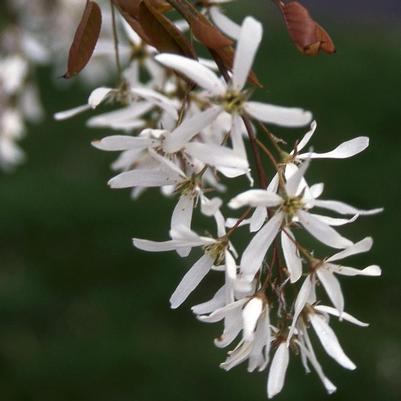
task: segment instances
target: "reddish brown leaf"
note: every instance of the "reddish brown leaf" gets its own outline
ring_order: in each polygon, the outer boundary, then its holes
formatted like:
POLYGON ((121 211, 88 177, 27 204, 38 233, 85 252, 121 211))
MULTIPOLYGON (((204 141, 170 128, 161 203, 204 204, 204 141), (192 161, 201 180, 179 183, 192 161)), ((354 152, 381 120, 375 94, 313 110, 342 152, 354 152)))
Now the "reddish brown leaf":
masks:
POLYGON ((64 77, 64 78, 68 79, 76 75, 85 68, 93 53, 100 34, 102 19, 100 7, 93 1, 88 1, 85 8, 83 15, 76 31, 74 37, 69 53, 68 65, 68 69, 64 77))
POLYGON ((135 31, 145 42, 163 52, 169 52, 184 55, 192 58, 196 57, 195 52, 192 46, 179 29, 166 17, 162 13, 172 7, 163 0, 112 0, 117 7, 124 18, 135 31))
POLYGON ((138 18, 141 26, 150 44, 161 52, 167 52, 181 54, 191 58, 196 58, 196 53, 192 46, 179 29, 166 17, 158 9, 154 4, 154 0, 143 0, 139 7, 139 13, 138 18))
POLYGON ((276 3, 282 12, 290 37, 300 52, 306 55, 318 55, 320 51, 330 54, 334 53, 336 50, 333 42, 329 35, 310 15, 307 9, 297 1, 292 1, 286 4, 281 1, 276 1, 276 3))

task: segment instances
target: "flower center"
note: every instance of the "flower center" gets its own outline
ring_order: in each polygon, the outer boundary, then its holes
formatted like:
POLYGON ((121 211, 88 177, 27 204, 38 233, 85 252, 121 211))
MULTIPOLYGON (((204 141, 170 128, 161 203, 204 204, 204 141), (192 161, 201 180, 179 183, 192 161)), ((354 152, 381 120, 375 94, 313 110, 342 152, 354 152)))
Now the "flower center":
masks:
POLYGON ((246 99, 245 98, 244 93, 243 93, 239 91, 232 90, 228 90, 225 94, 222 99, 222 103, 225 111, 229 113, 240 112, 246 99))
POLYGON ((225 259, 225 248, 226 250, 228 244, 226 239, 222 239, 213 244, 205 246, 204 249, 205 253, 209 254, 215 260, 214 263, 218 265, 223 263, 225 259))
POLYGON ((301 197, 289 197, 284 200, 284 201, 281 207, 282 211, 289 216, 292 217, 296 214, 298 210, 302 209, 304 207, 304 203, 301 197))

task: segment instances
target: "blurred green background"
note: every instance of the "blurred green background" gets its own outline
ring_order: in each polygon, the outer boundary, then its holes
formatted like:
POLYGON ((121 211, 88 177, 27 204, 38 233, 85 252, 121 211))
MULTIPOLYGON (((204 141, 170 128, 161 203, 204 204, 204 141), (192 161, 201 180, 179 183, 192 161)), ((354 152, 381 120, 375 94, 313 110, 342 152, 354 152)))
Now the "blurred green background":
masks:
MULTIPOLYGON (((89 146, 90 140, 110 133, 85 129, 85 116, 63 123, 52 122, 51 113, 82 103, 89 91, 76 83, 69 90, 54 89, 54 72, 44 69, 39 72, 43 99, 49 117, 42 125, 29 127, 29 134, 22 144, 29 157, 29 161, 13 174, 0 176, 0 401, 11 401, 253 401, 265 399, 266 373, 248 375, 243 365, 226 374, 217 367, 226 353, 214 347, 212 339, 220 333, 221 326, 200 324, 190 313, 189 306, 209 298, 218 284, 219 275, 212 275, 179 311, 169 311, 168 298, 191 260, 180 259, 176 254, 148 254, 135 250, 130 243, 133 236, 166 240, 168 224, 174 201, 161 198, 156 191, 149 191, 137 202, 131 202, 128 191, 111 191, 105 181, 112 176, 109 166, 115 155, 100 152, 89 146)), ((276 10, 263 2, 249 2, 245 9, 263 21, 265 28, 264 43, 257 60, 256 71, 266 86, 255 95, 272 103, 302 106, 313 111, 319 126, 314 142, 315 149, 321 151, 335 147, 339 142, 360 135, 370 135, 372 147, 352 160, 315 162, 310 171, 310 182, 325 181, 325 197, 343 200, 364 208, 385 206, 385 214, 360 220, 344 232, 356 240, 368 235, 374 235, 375 243, 372 253, 358 259, 361 264, 379 263, 385 272, 381 278, 342 278, 348 311, 372 324, 367 330, 333 322, 343 347, 359 367, 355 372, 345 371, 320 351, 320 359, 327 374, 339 387, 330 400, 396 401, 401 399, 400 244, 400 166, 401 130, 400 107, 401 71, 401 28, 393 14, 385 13, 378 18, 356 12, 349 17, 343 8, 337 17, 332 8, 329 13, 321 4, 315 15, 333 36, 338 49, 337 55, 308 58, 300 56, 291 45, 276 10)), ((293 358, 280 400, 320 400, 328 398, 315 374, 305 376, 299 358, 293 358)), ((235 6, 232 14, 238 19, 246 7, 235 6)), ((290 140, 294 132, 275 130, 290 140)))

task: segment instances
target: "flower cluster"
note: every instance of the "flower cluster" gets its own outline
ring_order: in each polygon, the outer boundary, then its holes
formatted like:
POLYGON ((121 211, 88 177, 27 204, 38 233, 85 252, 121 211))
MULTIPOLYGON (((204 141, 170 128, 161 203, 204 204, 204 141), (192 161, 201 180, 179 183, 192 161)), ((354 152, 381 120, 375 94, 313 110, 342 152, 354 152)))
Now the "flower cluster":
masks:
MULTIPOLYGON (((214 1, 204 10, 221 30, 236 41, 232 70, 227 69, 217 56, 214 60, 194 59, 171 53, 160 53, 135 33, 127 23, 122 23, 126 39, 121 43, 120 51, 129 55, 127 66, 121 73, 121 81, 117 87, 99 87, 92 92, 86 105, 56 114, 56 119, 64 119, 106 103, 118 105, 115 110, 93 116, 88 121, 88 126, 106 128, 121 132, 93 142, 93 146, 101 150, 122 152, 112 166, 118 173, 109 182, 110 188, 130 188, 135 199, 148 188, 160 188, 162 195, 178 198, 172 213, 168 240, 161 242, 134 238, 134 247, 151 252, 175 251, 184 259, 197 247, 200 257, 187 271, 170 298, 171 308, 179 308, 211 270, 221 272, 222 286, 210 300, 191 308, 200 321, 210 323, 223 321, 223 333, 214 340, 217 347, 225 348, 237 341, 221 366, 225 371, 247 361, 249 371, 268 369, 267 392, 269 399, 282 390, 290 357, 300 357, 306 372, 314 369, 329 394, 337 389, 325 375, 316 356, 311 336, 313 330, 326 353, 346 369, 355 370, 355 365, 344 352, 330 324, 329 316, 361 326, 367 325, 346 312, 344 298, 338 276, 379 276, 382 272, 376 264, 360 270, 343 265, 341 260, 370 250, 373 240, 369 237, 355 242, 340 234, 337 227, 352 223, 360 216, 378 213, 381 209, 361 210, 340 201, 321 199, 324 188, 322 183, 310 185, 305 176, 314 159, 340 159, 349 158, 363 151, 370 143, 367 137, 354 138, 325 153, 317 153, 307 148, 317 127, 311 113, 300 108, 290 108, 254 101, 248 84, 257 81, 251 68, 262 37, 262 25, 252 17, 247 17, 240 26, 228 19, 217 6, 224 1, 214 1), (274 135, 266 125, 284 127, 306 127, 309 131, 288 150, 286 142, 274 135), (216 228, 214 237, 196 232, 193 221, 199 216, 213 219, 216 228), (240 181, 250 186, 225 204, 224 192, 233 180, 240 181), (303 232, 334 251, 321 255, 305 243, 303 232), (234 244, 236 235, 242 232, 242 238, 248 237, 246 246, 241 253, 234 244), (243 207, 243 212, 239 218, 227 218, 224 214, 243 207), (273 172, 269 181, 262 155, 272 164, 273 172), (319 213, 320 208, 335 214, 328 216, 319 213)), ((176 23, 183 31, 189 27, 180 21, 176 23)))

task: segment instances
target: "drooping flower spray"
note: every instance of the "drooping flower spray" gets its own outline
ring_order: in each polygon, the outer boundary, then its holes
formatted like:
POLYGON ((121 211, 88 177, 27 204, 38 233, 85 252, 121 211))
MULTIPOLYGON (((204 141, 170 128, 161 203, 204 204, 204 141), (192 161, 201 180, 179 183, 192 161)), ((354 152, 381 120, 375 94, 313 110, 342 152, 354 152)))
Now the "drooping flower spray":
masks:
MULTIPOLYGON (((317 153, 311 150, 311 142, 317 127, 311 112, 297 107, 285 107, 252 100, 253 89, 263 86, 251 68, 264 33, 261 23, 248 15, 239 26, 222 11, 231 1, 143 0, 134 1, 114 0, 107 6, 111 6, 116 61, 120 82, 114 87, 99 87, 91 93, 87 104, 56 114, 60 120, 108 103, 116 105, 115 110, 89 117, 88 126, 110 128, 118 133, 93 142, 97 149, 121 153, 111 167, 118 172, 109 182, 110 188, 132 188, 132 198, 138 199, 142 192, 151 188, 161 188, 153 195, 175 197, 176 202, 164 242, 134 238, 134 247, 151 252, 175 251, 183 259, 192 252, 198 255, 197 261, 187 269, 170 300, 172 309, 181 306, 211 270, 221 271, 221 287, 208 301, 191 307, 198 320, 209 323, 223 321, 223 332, 214 340, 217 347, 232 347, 221 367, 226 371, 246 361, 249 371, 267 370, 267 394, 270 399, 282 390, 290 359, 300 358, 306 372, 315 371, 329 394, 337 389, 325 375, 315 353, 315 347, 320 347, 341 366, 352 371, 356 366, 342 348, 329 322, 329 316, 360 326, 367 325, 345 311, 346 307, 339 276, 379 276, 382 272, 376 264, 360 269, 343 265, 348 257, 371 250, 371 237, 350 239, 340 234, 340 227, 354 222, 361 216, 378 213, 382 209, 362 210, 339 201, 323 199, 323 183, 310 183, 305 175, 322 159, 341 159, 353 157, 369 146, 368 137, 350 139, 329 152, 317 153), (304 127, 306 134, 300 138, 279 138, 273 127, 304 127), (198 224, 199 217, 212 219, 216 225, 213 236, 204 234, 198 224), (302 231, 329 250, 322 254, 303 242, 302 231), (238 183, 247 183, 248 188, 229 200, 224 190, 238 183), (197 56, 199 46, 206 48, 210 56, 207 60, 197 56), (240 235, 248 244, 240 250, 235 244, 240 235), (311 332, 316 333, 319 344, 313 345, 311 332), (183 20, 172 20, 179 14, 183 20)), ((330 37, 299 2, 275 1, 282 14, 292 41, 303 54, 334 53, 335 47, 330 37)), ((71 46, 66 79, 79 74, 91 57, 101 28, 101 6, 89 0, 71 46)))

